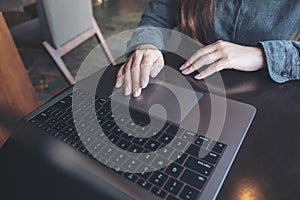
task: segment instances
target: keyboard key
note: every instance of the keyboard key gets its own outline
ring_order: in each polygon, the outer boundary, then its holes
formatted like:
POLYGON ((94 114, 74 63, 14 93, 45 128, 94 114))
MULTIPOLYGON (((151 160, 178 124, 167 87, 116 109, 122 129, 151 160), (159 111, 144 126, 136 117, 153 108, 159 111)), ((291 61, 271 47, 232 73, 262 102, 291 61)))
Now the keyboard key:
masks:
POLYGON ((108 131, 114 127, 115 125, 115 123, 110 121, 106 121, 105 123, 101 125, 101 128, 108 131))
POLYGON ((75 131, 74 133, 70 135, 70 139, 73 141, 78 141, 80 138, 75 131))
POLYGON ((111 143, 116 144, 120 139, 120 137, 114 134, 110 134, 108 137, 111 142, 111 143))
POLYGON ((178 134, 176 133, 180 133, 177 131, 179 131, 179 127, 175 125, 171 125, 165 129, 165 133, 166 132, 174 136, 178 134))
POLYGON ((89 125, 90 124, 86 121, 82 121, 76 124, 76 128, 78 128, 80 130, 85 130, 89 125))
POLYGON ((164 187, 165 190, 175 195, 177 195, 182 187, 183 185, 183 183, 179 181, 174 179, 175 178, 170 178, 167 182, 165 186, 164 187))
POLYGON ((90 154, 89 153, 89 151, 84 147, 80 147, 78 150, 82 153, 86 155, 90 154))
POLYGON ((156 156, 154 160, 151 164, 151 168, 152 167, 155 169, 160 169, 164 167, 169 163, 170 163, 170 161, 160 156, 156 156))
POLYGON ((114 154, 116 150, 112 147, 108 146, 106 146, 101 150, 100 155, 106 160, 107 160, 114 154))
POLYGON ((84 145, 85 147, 89 147, 94 141, 95 143, 95 138, 92 138, 94 137, 87 135, 83 135, 85 136, 81 137, 81 141, 84 145))
POLYGON ((141 186, 143 188, 147 190, 149 190, 152 186, 153 185, 148 182, 142 179, 139 179, 137 182, 137 184, 141 186))
POLYGON ((198 158, 199 158, 200 146, 197 146, 193 144, 192 143, 188 149, 187 149, 186 153, 194 156, 198 158))
POLYGON ((115 119, 117 116, 117 115, 110 112, 107 116, 106 114, 106 118, 105 116, 106 119, 111 121, 115 121, 115 119))
POLYGON ((174 149, 168 146, 164 146, 166 147, 161 148, 157 153, 163 157, 165 158, 169 158, 170 156, 174 151, 174 149))
POLYGON ((65 112, 63 111, 58 109, 52 113, 52 117, 53 116, 57 118, 63 114, 65 112))
POLYGON ((149 181, 154 184, 160 187, 162 186, 167 179, 167 175, 166 175, 163 173, 159 171, 157 171, 150 177, 149 181))
POLYGON ((156 140, 158 138, 164 133, 162 132, 160 132, 156 129, 152 128, 148 131, 147 135, 150 136, 147 138, 151 138, 156 140))
POLYGON ((94 117, 98 117, 94 115, 96 114, 94 113, 88 112, 84 117, 83 115, 83 119, 87 121, 92 121, 96 118, 94 117))
POLYGON ((60 101, 55 104, 55 107, 60 109, 61 110, 65 110, 71 106, 71 103, 69 102, 67 102, 63 100, 60 101))
POLYGON ((171 163, 167 168, 165 172, 173 177, 177 177, 175 178, 179 177, 179 176, 183 170, 183 167, 175 163, 171 163))
POLYGON ((224 151, 225 147, 225 144, 219 142, 213 141, 210 146, 209 149, 210 149, 219 154, 220 154, 224 151))
POLYGON ((128 123, 126 122, 130 119, 129 118, 124 116, 125 115, 121 115, 115 119, 116 123, 121 126, 122 126, 126 123, 128 123))
POLYGON ((176 163, 181 164, 184 162, 187 157, 187 154, 185 153, 179 152, 175 152, 171 157, 172 160, 175 160, 176 163))
POLYGON ((144 138, 136 138, 133 140, 133 144, 134 143, 140 146, 142 146, 150 139, 144 138))
POLYGON ((113 133, 117 135, 118 136, 122 136, 120 135, 124 133, 121 128, 120 128, 117 126, 116 126, 110 131, 113 133))
POLYGON ((63 115, 58 118, 63 121, 67 121, 73 117, 73 114, 71 113, 65 113, 67 114, 63 114, 63 115))
POLYGON ((116 153, 112 156, 110 160, 113 162, 118 164, 119 165, 123 163, 128 157, 126 154, 119 152, 116 153))
POLYGON ((187 147, 188 143, 185 141, 181 139, 177 138, 173 141, 173 142, 171 146, 175 148, 177 150, 182 151, 187 147))
POLYGON ((197 141, 196 139, 195 144, 205 148, 207 148, 210 141, 210 139, 200 135, 199 137, 198 135, 197 141))
POLYGON ((98 124, 101 125, 106 121, 103 117, 99 117, 98 115, 97 120, 98 124))
POLYGON ((97 116, 102 117, 103 117, 109 113, 110 111, 110 110, 106 108, 102 108, 98 111, 97 112, 97 116))
POLYGON ((153 187, 151 191, 153 193, 161 198, 166 198, 164 197, 168 194, 166 192, 157 187, 153 187))
POLYGON ((46 112, 41 112, 40 114, 35 117, 35 119, 42 123, 43 123, 51 117, 50 114, 49 114, 46 112))
POLYGON ((138 126, 135 131, 139 134, 146 136, 148 136, 147 132, 151 129, 150 128, 149 126, 138 126))
POLYGON ((212 164, 216 164, 217 160, 218 162, 219 156, 219 155, 215 153, 211 152, 209 153, 202 159, 212 164))
POLYGON ((130 140, 134 139, 133 133, 128 131, 124 132, 123 133, 121 136, 123 138, 127 140, 128 141, 132 141, 130 140))
POLYGON ((170 135, 166 133, 165 133, 159 138, 159 142, 160 141, 165 144, 169 144, 171 140, 172 141, 174 137, 175 136, 170 135))
POLYGON ((55 111, 58 110, 53 106, 49 108, 45 111, 45 112, 49 114, 50 114, 55 111))
POLYGON ((125 127, 131 130, 135 130, 138 126, 137 124, 131 121, 128 121, 125 125, 125 127))
POLYGON ((193 142, 196 140, 197 134, 193 132, 187 131, 186 132, 185 131, 181 137, 183 139, 188 142, 192 143, 193 142))
POLYGON ((54 126, 53 129, 59 131, 63 130, 66 126, 67 128, 67 125, 65 123, 61 122, 60 122, 54 126))
POLYGON ((66 125, 66 129, 65 127, 62 131, 59 132, 62 134, 68 137, 76 131, 75 127, 67 126, 66 125))
POLYGON ((183 173, 181 177, 180 176, 180 180, 184 181, 186 183, 191 184, 189 185, 196 187, 194 188, 202 189, 205 183, 206 179, 205 177, 188 169, 186 169, 183 173))
POLYGON ((129 152, 136 153, 141 153, 143 150, 143 148, 138 146, 134 144, 128 149, 129 152))
POLYGON ((96 98, 95 103, 96 104, 101 105, 102 106, 107 100, 104 98, 98 98, 100 97, 96 98))
POLYGON ((105 145, 106 144, 100 141, 97 141, 95 142, 91 145, 89 149, 94 152, 96 153, 100 152, 98 151, 101 150, 105 145))
POLYGON ((213 167, 213 166, 198 159, 192 158, 194 157, 189 157, 186 162, 185 165, 187 168, 192 169, 206 176, 209 176, 211 171, 213 167))
POLYGON ((145 148, 149 149, 151 151, 155 151, 159 148, 160 144, 160 143, 152 139, 150 140, 146 143, 145 148))
POLYGON ((32 124, 34 124, 38 123, 36 119, 34 118, 32 119, 31 119, 28 121, 32 124))
POLYGON ((136 169, 140 164, 140 161, 136 160, 138 159, 129 158, 125 163, 123 167, 125 168, 125 170, 131 171, 136 169))
POLYGON ((131 144, 129 141, 122 139, 117 143, 117 146, 125 150, 129 149, 128 148, 131 144))
POLYGON ((94 135, 101 129, 99 127, 92 125, 90 125, 84 132, 89 135, 94 135))
POLYGON ((147 180, 154 170, 152 167, 151 167, 143 164, 139 166, 138 170, 140 173, 136 174, 139 176, 147 180))
POLYGON ((136 181, 138 177, 134 174, 132 173, 124 173, 124 175, 123 176, 127 178, 129 180, 133 182, 135 182, 136 181))
POLYGON ((142 153, 144 154, 140 154, 139 159, 140 160, 143 162, 150 164, 154 158, 155 157, 154 154, 150 153, 142 153))
POLYGON ((184 200, 193 200, 197 199, 198 196, 200 192, 194 189, 189 186, 185 186, 183 190, 180 195, 180 198, 184 200))
POLYGON ((56 124, 59 120, 53 117, 51 117, 45 124, 48 126, 52 126, 56 124))

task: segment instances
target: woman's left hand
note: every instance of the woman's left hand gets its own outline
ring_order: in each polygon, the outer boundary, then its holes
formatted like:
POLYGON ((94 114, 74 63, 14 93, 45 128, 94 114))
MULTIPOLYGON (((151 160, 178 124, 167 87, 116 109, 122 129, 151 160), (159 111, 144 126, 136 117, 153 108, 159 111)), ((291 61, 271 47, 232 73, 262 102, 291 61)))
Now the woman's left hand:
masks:
POLYGON ((217 41, 217 42, 207 46, 201 48, 188 59, 180 68, 180 69, 184 75, 190 74, 206 65, 211 65, 194 77, 197 79, 203 79, 211 75, 216 72, 220 71, 224 69, 234 69, 244 71, 255 71, 263 68, 265 64, 265 60, 263 50, 257 47, 253 47, 243 46, 223 41, 217 41))

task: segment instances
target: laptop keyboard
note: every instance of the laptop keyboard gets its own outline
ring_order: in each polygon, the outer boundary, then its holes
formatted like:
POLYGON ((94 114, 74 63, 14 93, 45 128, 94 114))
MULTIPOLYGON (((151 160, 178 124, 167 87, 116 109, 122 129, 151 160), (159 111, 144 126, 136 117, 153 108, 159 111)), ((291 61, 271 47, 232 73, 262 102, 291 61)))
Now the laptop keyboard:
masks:
POLYGON ((106 98, 94 97, 86 92, 78 89, 50 107, 44 110, 37 115, 27 120, 32 124, 59 139, 87 156, 112 166, 113 164, 122 165, 124 169, 131 171, 135 169, 142 168, 143 173, 134 173, 124 172, 117 168, 113 170, 130 181, 151 192, 160 198, 169 200, 182 199, 191 200, 199 198, 225 149, 226 145, 203 136, 180 128, 174 124, 166 123, 163 129, 159 131, 146 125, 148 118, 143 114, 136 113, 139 117, 135 118, 133 123, 128 123, 128 119, 124 113, 125 106, 118 105, 114 108, 110 108, 111 104, 106 98), (72 110, 72 96, 83 99, 76 111, 82 116, 81 122, 76 122, 78 130, 75 128, 72 110), (134 159, 130 158, 101 141, 101 137, 108 137, 110 141, 121 149, 137 154, 139 159, 134 159), (105 132, 98 136, 98 127, 94 127, 91 122, 94 117, 89 111, 94 107, 96 111, 97 121, 105 132), (146 138, 137 138, 133 136, 133 132, 146 133, 152 135, 152 137, 146 138), (150 152, 158 150, 171 142, 173 141, 172 145, 167 147, 157 155, 153 156, 150 152), (176 160, 166 167, 161 168, 169 159, 176 160), (95 105, 90 105, 85 99, 94 98, 95 105), (126 125, 126 132, 117 127, 116 122, 120 125, 126 125), (207 156, 199 159, 199 150, 207 156), (99 154, 91 153, 86 147, 95 150, 99 154), (149 171, 152 167, 160 170, 149 171), (89 133, 81 137, 83 131, 89 133), (190 145, 184 153, 180 152, 190 145), (96 143, 94 137, 98 137, 96 143), (114 114, 110 111, 114 109, 114 114))

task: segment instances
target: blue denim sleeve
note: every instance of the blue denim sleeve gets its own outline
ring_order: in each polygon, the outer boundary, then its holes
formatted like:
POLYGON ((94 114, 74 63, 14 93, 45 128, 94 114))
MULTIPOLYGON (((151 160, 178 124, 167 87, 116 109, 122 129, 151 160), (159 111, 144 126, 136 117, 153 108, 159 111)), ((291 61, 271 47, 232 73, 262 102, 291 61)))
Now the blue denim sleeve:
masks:
POLYGON ((162 50, 164 47, 164 39, 165 35, 159 28, 171 29, 175 27, 177 23, 176 9, 178 0, 152 0, 146 6, 141 20, 137 29, 135 30, 131 39, 126 46, 128 46, 127 53, 134 50, 137 45, 146 44, 151 44, 162 50))
POLYGON ((275 82, 281 83, 292 80, 300 80, 300 42, 290 40, 272 40, 274 41, 269 41, 259 42, 260 46, 264 49, 268 70, 271 77, 275 82))

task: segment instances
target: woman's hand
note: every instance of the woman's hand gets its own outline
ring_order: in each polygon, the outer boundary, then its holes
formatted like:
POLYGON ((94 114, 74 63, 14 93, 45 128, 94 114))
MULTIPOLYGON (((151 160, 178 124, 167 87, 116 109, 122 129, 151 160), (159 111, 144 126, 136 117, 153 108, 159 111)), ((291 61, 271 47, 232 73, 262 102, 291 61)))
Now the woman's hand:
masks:
POLYGON ((203 79, 211 75, 216 72, 220 71, 224 69, 234 69, 244 71, 255 71, 260 69, 264 67, 265 63, 264 55, 263 50, 257 47, 251 47, 243 46, 223 41, 218 41, 210 45, 204 47, 200 49, 187 60, 180 68, 180 69, 184 75, 190 74, 206 65, 211 65, 194 77, 197 79, 203 79))
POLYGON ((117 75, 116 85, 117 89, 124 85, 124 94, 127 96, 131 94, 135 97, 140 96, 142 89, 147 87, 149 80, 150 75, 154 79, 162 69, 164 65, 164 61, 162 53, 154 46, 149 44, 145 44, 137 47, 135 51, 120 68, 117 75))

